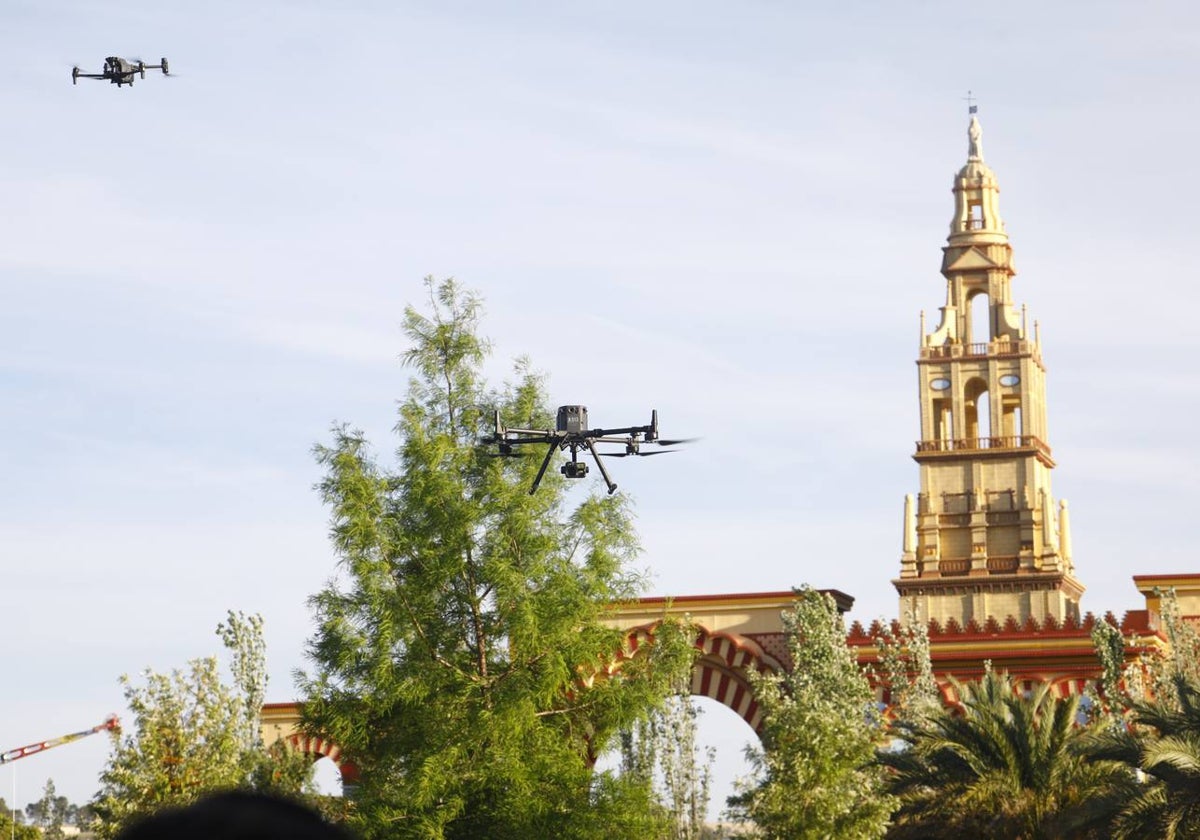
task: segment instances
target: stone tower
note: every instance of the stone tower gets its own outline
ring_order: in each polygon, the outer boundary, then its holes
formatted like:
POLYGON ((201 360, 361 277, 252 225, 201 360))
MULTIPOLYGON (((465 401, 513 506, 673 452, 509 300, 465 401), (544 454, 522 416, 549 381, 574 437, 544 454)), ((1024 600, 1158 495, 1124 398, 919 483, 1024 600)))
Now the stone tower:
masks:
POLYGON ((939 325, 929 333, 922 312, 919 357, 917 361, 921 432, 914 456, 920 471, 920 495, 906 497, 901 572, 894 584, 899 592, 901 617, 911 612, 925 620, 987 623, 989 616, 1002 623, 1010 616, 1017 620, 1078 617, 1082 584, 1074 577, 1066 502, 1056 507, 1051 491, 1052 458, 1046 423, 1045 376, 1037 325, 1030 337, 1023 306, 1018 313, 1011 300, 1011 280, 1015 273, 1011 248, 999 210, 999 184, 983 159, 981 126, 971 107, 968 159, 954 179, 955 208, 940 270, 948 283, 939 325))

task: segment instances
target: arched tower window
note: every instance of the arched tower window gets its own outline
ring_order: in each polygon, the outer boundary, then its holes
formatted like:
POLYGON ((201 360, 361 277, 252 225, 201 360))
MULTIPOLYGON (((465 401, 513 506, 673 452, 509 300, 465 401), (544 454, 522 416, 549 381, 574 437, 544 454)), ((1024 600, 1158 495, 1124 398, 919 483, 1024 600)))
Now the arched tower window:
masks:
POLYGON ((968 205, 968 219, 967 226, 969 230, 976 230, 983 229, 984 223, 982 204, 980 201, 971 201, 968 205))
MULTIPOLYGON (((1003 427, 1002 434, 1007 437, 1018 438, 1023 435, 1020 400, 1017 396, 1004 398, 1002 417, 1003 427)), ((1019 441, 1014 445, 1020 445, 1019 441)))
POLYGON ((949 441, 954 437, 953 422, 953 413, 951 401, 947 399, 933 399, 932 411, 933 415, 933 438, 940 441, 949 441))
POLYGON ((969 321, 967 327, 967 331, 969 343, 985 343, 991 340, 991 311, 989 295, 983 291, 976 291, 969 299, 969 321))
POLYGON ((982 447, 988 445, 982 440, 991 437, 990 418, 990 405, 986 380, 977 377, 968 381, 964 394, 965 426, 965 436, 969 439, 977 439, 981 441, 978 445, 982 447))

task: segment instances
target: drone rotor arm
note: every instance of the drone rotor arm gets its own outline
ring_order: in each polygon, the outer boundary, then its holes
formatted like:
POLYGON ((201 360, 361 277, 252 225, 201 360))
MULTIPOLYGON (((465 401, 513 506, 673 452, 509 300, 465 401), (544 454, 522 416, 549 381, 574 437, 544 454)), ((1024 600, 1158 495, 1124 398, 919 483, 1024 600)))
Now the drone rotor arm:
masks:
POLYGON ((513 430, 508 430, 508 434, 503 437, 489 441, 496 443, 503 447, 515 447, 529 445, 547 444, 560 449, 564 442, 560 436, 541 433, 529 436, 513 436, 513 430))
POLYGON ((559 435, 547 429, 539 429, 541 430, 500 427, 506 435, 512 435, 523 436, 526 438, 547 440, 559 437, 559 435))
POLYGON ((587 437, 596 438, 600 438, 612 436, 624 436, 640 434, 646 434, 651 430, 651 426, 632 426, 630 427, 624 427, 608 429, 598 428, 590 429, 585 433, 587 437))
POLYGON ((631 441, 631 436, 627 435, 621 436, 605 434, 607 435, 596 437, 590 437, 590 439, 596 443, 626 444, 631 441))

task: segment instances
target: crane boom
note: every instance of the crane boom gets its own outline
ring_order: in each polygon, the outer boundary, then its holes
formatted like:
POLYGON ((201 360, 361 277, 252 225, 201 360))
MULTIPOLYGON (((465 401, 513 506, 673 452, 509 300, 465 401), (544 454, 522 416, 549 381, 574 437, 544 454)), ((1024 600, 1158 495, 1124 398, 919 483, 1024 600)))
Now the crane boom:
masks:
POLYGON ((91 728, 52 739, 16 748, 0 754, 0 765, 33 755, 57 746, 63 745, 103 731, 119 731, 119 721, 116 715, 110 715, 104 722, 91 728))

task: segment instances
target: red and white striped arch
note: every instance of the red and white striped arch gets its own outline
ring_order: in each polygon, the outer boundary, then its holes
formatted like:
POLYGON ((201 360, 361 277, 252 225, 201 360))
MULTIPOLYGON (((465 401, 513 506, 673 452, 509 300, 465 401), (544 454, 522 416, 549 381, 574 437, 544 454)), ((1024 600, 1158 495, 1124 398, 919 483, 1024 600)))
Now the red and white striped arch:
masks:
POLYGON ((284 741, 289 749, 310 757, 315 762, 323 758, 330 758, 338 768, 344 783, 354 783, 357 779, 357 769, 352 762, 342 760, 342 751, 334 742, 320 738, 296 733, 287 737, 284 741))
MULTIPOLYGON (((1059 699, 1075 696, 1083 696, 1094 683, 1093 679, 1076 675, 1049 675, 1043 678, 1018 676, 1012 679, 1012 685, 1019 692, 1030 695, 1048 682, 1050 686, 1049 693, 1051 697, 1059 699)), ((946 682, 938 682, 943 701, 947 706, 961 709, 961 703, 952 683, 946 682)))
MULTIPOLYGON (((749 681, 749 673, 778 673, 783 671, 782 664, 752 639, 727 633, 712 632, 700 626, 694 644, 699 654, 693 665, 690 686, 691 695, 710 698, 733 710, 757 732, 761 728, 762 716, 749 681)), ((655 625, 645 625, 629 630, 623 657, 633 657, 640 648, 653 639, 655 625)))
POLYGON ((1052 684, 1051 693, 1058 698, 1083 695, 1094 682, 1094 680, 1076 676, 1055 678, 1052 684))

